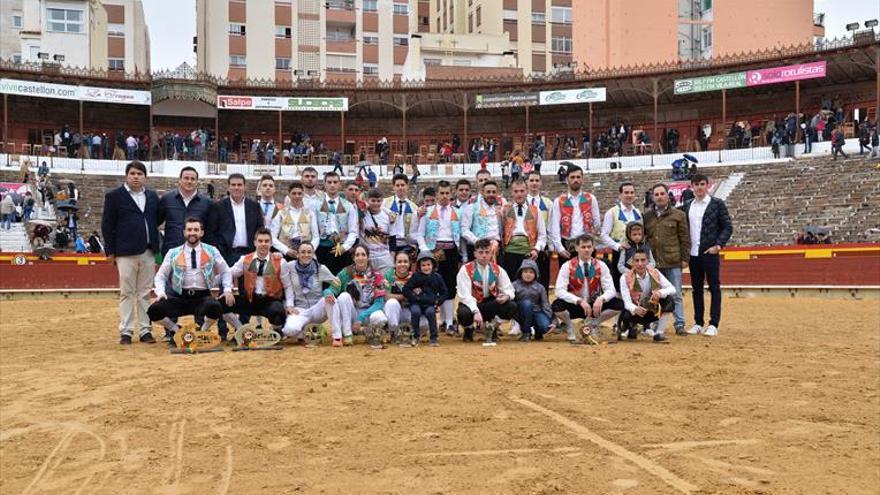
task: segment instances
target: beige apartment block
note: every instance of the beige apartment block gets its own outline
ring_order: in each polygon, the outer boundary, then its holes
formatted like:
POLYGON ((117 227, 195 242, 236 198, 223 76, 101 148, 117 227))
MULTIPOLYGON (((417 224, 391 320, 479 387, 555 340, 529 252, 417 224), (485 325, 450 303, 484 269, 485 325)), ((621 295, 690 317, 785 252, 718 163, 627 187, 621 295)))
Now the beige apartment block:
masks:
POLYGON ((573 36, 573 15, 572 4, 581 1, 567 0, 428 0, 427 5, 428 30, 432 32, 459 35, 473 35, 508 36, 517 65, 525 75, 550 74, 572 70, 573 36))
POLYGON ((581 67, 585 65, 594 70, 710 58, 813 42, 825 36, 821 16, 815 16, 813 0, 778 0, 770 1, 748 0, 577 0, 574 4, 574 59, 581 67))
POLYGON ((404 78, 408 80, 423 80, 441 77, 447 78, 456 74, 464 74, 489 76, 495 74, 504 74, 519 73, 508 35, 470 34, 416 33, 411 36, 409 51, 404 68, 404 78))
POLYGON ((125 72, 150 73, 150 41, 141 0, 1 0, 0 5, 0 59, 125 72))
POLYGON ((242 79, 291 80, 298 79, 363 80, 373 78, 391 80, 402 75, 410 40, 410 25, 417 26, 419 1, 413 0, 197 0, 197 70, 233 80, 242 79))

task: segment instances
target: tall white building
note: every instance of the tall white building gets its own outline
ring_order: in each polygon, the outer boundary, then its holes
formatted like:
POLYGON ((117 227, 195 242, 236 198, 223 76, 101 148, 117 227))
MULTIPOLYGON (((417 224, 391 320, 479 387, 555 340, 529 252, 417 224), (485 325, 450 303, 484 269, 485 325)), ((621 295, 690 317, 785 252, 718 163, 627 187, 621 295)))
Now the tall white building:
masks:
POLYGON ((65 66, 117 71, 148 73, 150 69, 150 41, 141 0, 0 0, 0 59, 27 62, 56 63, 65 66))

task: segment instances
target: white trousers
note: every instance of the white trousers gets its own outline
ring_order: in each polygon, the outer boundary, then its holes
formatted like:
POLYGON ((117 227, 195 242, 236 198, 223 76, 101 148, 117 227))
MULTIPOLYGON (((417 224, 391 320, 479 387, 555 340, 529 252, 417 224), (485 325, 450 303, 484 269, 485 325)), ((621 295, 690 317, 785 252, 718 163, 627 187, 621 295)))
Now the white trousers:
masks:
MULTIPOLYGON (((356 321, 359 311, 355 306, 351 296, 347 293, 343 293, 338 296, 331 314, 332 338, 335 339, 352 336, 352 325, 356 321)), ((387 323, 388 319, 382 311, 376 311, 369 316, 369 325, 381 325, 387 323)))
POLYGON ((120 319, 119 330, 121 335, 132 335, 135 323, 139 325, 139 335, 142 336, 151 331, 151 323, 147 314, 147 309, 150 305, 149 296, 152 287, 156 269, 154 252, 147 250, 139 255, 115 257, 116 265, 119 276, 120 298, 119 296, 120 319))
POLYGON ((299 314, 288 315, 282 330, 283 335, 287 337, 301 337, 305 326, 312 323, 322 323, 332 316, 332 312, 336 306, 334 305, 328 310, 325 300, 322 298, 316 303, 306 310, 298 308, 299 314))
POLYGON ((390 253, 386 253, 381 255, 370 255, 370 266, 375 270, 383 273, 389 269, 394 267, 393 261, 390 253))
MULTIPOLYGON (((399 301, 395 299, 388 299, 385 303, 383 310, 387 318, 387 321, 390 329, 394 330, 398 328, 401 322, 406 323, 411 323, 411 313, 408 307, 403 307, 399 301)), ((427 328, 428 324, 427 320, 423 315, 419 322, 420 328, 427 328)))

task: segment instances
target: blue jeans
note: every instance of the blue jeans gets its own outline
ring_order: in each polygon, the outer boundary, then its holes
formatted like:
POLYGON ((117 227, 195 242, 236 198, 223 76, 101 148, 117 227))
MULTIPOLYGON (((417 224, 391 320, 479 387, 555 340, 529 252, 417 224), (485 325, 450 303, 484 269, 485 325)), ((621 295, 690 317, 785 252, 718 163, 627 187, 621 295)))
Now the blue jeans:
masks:
POLYGON ((535 340, 542 340, 543 336, 546 332, 550 325, 550 317, 544 312, 542 307, 530 300, 517 301, 518 311, 515 320, 519 323, 521 331, 525 334, 534 326, 535 340))
POLYGON ((2 220, 2 228, 9 230, 11 229, 11 224, 15 215, 15 213, 11 213, 9 214, 4 214, 2 220))
POLYGON ((430 341, 436 342, 438 338, 437 330, 436 309, 434 305, 411 304, 410 306, 411 322, 414 338, 420 338, 420 327, 419 325, 421 317, 424 316, 428 324, 430 341))
POLYGON ((658 269, 669 281, 676 288, 676 293, 672 296, 674 303, 674 313, 675 319, 674 326, 676 330, 684 329, 685 323, 682 292, 682 268, 664 268, 666 269, 658 269))

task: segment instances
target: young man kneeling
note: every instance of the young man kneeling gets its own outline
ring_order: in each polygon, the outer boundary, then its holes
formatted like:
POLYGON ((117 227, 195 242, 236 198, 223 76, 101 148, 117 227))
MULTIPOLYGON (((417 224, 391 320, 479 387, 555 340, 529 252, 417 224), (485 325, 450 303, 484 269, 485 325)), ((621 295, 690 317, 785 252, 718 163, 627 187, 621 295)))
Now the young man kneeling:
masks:
POLYGON ((662 342, 666 340, 664 333, 673 315, 674 303, 670 296, 675 294, 675 287, 656 269, 649 266, 647 252, 643 249, 638 247, 632 257, 632 271, 626 273, 620 278, 621 295, 625 308, 620 317, 618 338, 636 339, 637 335, 636 325, 642 324, 645 329, 653 322, 658 321, 653 337, 655 342, 662 342))
POLYGON ((487 338, 487 343, 494 343, 497 339, 497 326, 493 320, 497 317, 508 321, 516 315, 517 307, 514 301, 515 293, 508 275, 492 258, 491 241, 487 238, 481 238, 474 243, 475 260, 463 265, 457 274, 457 293, 460 301, 457 311, 458 322, 464 327, 463 341, 473 341, 474 324, 479 327, 485 324, 492 324, 496 327, 487 338))

